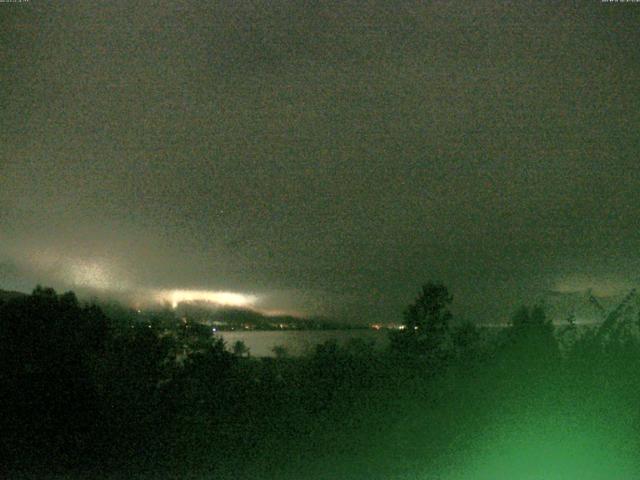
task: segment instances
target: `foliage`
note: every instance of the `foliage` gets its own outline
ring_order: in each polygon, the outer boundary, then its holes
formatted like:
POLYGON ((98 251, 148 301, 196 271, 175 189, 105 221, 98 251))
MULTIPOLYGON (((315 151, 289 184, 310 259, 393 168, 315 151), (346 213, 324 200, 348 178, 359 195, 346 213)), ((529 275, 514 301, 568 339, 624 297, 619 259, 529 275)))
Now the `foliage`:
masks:
POLYGON ((286 347, 282 345, 275 345, 271 350, 274 355, 277 359, 283 359, 288 357, 289 353, 287 347, 286 347))
POLYGON ((250 354, 250 350, 242 340, 238 340, 233 344, 232 348, 233 354, 239 357, 248 357, 250 354))
MULTIPOLYGON (((304 357, 289 356, 284 348, 274 348, 274 358, 251 357, 243 343, 227 347, 208 327, 177 318, 171 310, 147 315, 111 308, 106 316, 99 307, 81 304, 72 292, 60 295, 51 289, 37 287, 31 296, 16 297, 0 305, 0 405, 4 414, 0 419, 0 461, 14 471, 6 478, 18 478, 24 469, 76 471, 129 476, 146 469, 153 478, 207 476, 214 478, 404 478, 421 471, 428 478, 449 478, 445 473, 461 466, 483 464, 472 456, 494 445, 497 452, 506 452, 520 468, 544 465, 563 471, 563 442, 570 460, 608 474, 598 478, 638 478, 616 474, 610 456, 622 465, 626 455, 640 457, 640 405, 637 398, 640 382, 635 373, 640 367, 640 346, 635 313, 625 306, 604 317, 610 320, 590 329, 580 329, 571 321, 565 329, 556 329, 541 307, 517 309, 508 327, 496 332, 454 319, 448 309, 452 299, 442 284, 427 283, 405 313, 405 329, 393 336, 389 349, 381 350, 362 340, 322 343, 304 357), (539 440, 540 449, 525 447, 530 436, 539 440), (551 438, 554 450, 541 447, 551 438), (598 446, 581 451, 586 442, 598 446), (572 334, 571 342, 557 341, 572 334)), ((554 478, 554 469, 544 478, 554 478)))
POLYGON ((530 309, 524 306, 516 311, 511 320, 510 327, 507 331, 510 345, 513 351, 518 350, 524 355, 533 358, 550 355, 556 356, 558 352, 558 348, 554 332, 554 327, 550 319, 547 318, 544 309, 540 306, 536 306, 530 309))
POLYGON ((392 349, 398 353, 413 356, 423 356, 432 361, 442 360, 448 348, 449 334, 449 325, 452 315, 448 308, 453 299, 444 285, 439 283, 427 282, 422 288, 414 303, 408 306, 404 313, 404 329, 391 335, 392 349))

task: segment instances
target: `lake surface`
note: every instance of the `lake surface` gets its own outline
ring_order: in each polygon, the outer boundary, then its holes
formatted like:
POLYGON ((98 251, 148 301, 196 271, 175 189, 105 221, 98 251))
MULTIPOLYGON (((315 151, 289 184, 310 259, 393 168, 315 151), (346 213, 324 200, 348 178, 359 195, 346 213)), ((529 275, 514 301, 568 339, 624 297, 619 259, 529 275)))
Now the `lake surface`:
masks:
POLYGON ((302 355, 313 350, 315 346, 329 340, 335 340, 339 345, 343 345, 351 339, 360 339, 373 342, 376 348, 382 348, 388 344, 389 330, 358 329, 356 330, 317 330, 303 331, 297 330, 275 331, 223 331, 216 334, 226 342, 228 350, 238 340, 243 341, 249 349, 252 356, 261 357, 274 357, 272 350, 274 346, 285 346, 289 355, 296 356, 302 355))
MULTIPOLYGON (((315 346, 329 340, 335 340, 339 345, 343 345, 351 339, 357 338, 373 342, 375 347, 380 349, 389 345, 389 335, 391 330, 356 329, 354 330, 290 330, 264 331, 246 330, 217 332, 216 335, 222 338, 227 343, 227 347, 230 351, 234 343, 239 340, 243 341, 250 350, 250 354, 255 357, 274 357, 273 346, 285 346, 289 355, 296 356, 303 355, 314 350, 315 346)), ((506 325, 485 325, 480 327, 490 332, 497 331, 506 327, 506 325)), ((581 334, 594 327, 594 324, 577 325, 578 332, 581 334)), ((563 328, 565 325, 560 325, 556 328, 563 328)))

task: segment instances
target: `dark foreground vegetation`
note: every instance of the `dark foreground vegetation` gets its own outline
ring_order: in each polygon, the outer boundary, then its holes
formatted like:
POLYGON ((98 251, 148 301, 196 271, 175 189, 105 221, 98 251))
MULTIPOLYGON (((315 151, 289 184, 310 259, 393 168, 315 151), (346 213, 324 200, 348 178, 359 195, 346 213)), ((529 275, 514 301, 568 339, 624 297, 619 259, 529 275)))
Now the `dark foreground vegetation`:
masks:
POLYGON ((455 322, 448 310, 451 298, 444 286, 426 284, 405 314, 405 330, 393 332, 389 348, 383 352, 364 342, 354 341, 345 346, 327 342, 305 357, 290 358, 279 348, 275 358, 251 358, 240 348, 231 354, 208 328, 178 320, 170 311, 142 319, 133 312, 113 310, 105 314, 99 307, 80 304, 73 293, 58 294, 49 288, 38 288, 29 296, 11 298, 0 304, 0 463, 7 478, 215 478, 260 479, 625 479, 640 478, 640 344, 637 313, 629 299, 612 312, 605 312, 601 326, 579 330, 570 318, 565 326, 553 327, 541 308, 519 309, 508 328, 489 330, 455 322))

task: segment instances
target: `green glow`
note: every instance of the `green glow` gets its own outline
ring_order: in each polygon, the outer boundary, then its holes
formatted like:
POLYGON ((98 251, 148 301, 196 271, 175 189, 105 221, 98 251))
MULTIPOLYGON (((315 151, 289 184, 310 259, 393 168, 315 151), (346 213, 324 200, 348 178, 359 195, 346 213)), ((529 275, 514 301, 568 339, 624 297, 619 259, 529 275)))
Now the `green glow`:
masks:
POLYGON ((632 440, 631 429, 622 425, 608 425, 599 418, 579 418, 565 414, 539 414, 529 415, 524 412, 518 415, 505 416, 492 428, 477 438, 474 452, 467 463, 450 477, 458 479, 527 480, 608 479, 638 479, 637 466, 632 453, 632 440))

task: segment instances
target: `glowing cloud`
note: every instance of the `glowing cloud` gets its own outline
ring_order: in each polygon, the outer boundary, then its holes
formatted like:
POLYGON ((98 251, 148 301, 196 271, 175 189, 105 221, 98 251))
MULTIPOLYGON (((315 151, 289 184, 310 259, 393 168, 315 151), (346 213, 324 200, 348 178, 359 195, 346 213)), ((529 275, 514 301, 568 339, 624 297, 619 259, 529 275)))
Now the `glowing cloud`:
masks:
POLYGON ((623 279, 611 276, 581 275, 576 275, 567 276, 556 283, 554 290, 561 293, 565 293, 582 292, 591 289, 594 294, 598 296, 604 296, 617 295, 628 292, 634 285, 630 282, 623 279))
POLYGON ((223 306, 248 308, 254 306, 258 299, 258 296, 231 292, 219 291, 193 290, 167 290, 159 293, 157 298, 162 302, 169 302, 175 309, 180 302, 199 301, 204 301, 223 306))
POLYGON ((65 275, 73 285, 103 289, 108 289, 112 287, 115 282, 107 268, 97 263, 87 262, 78 262, 70 264, 67 274, 65 275))

